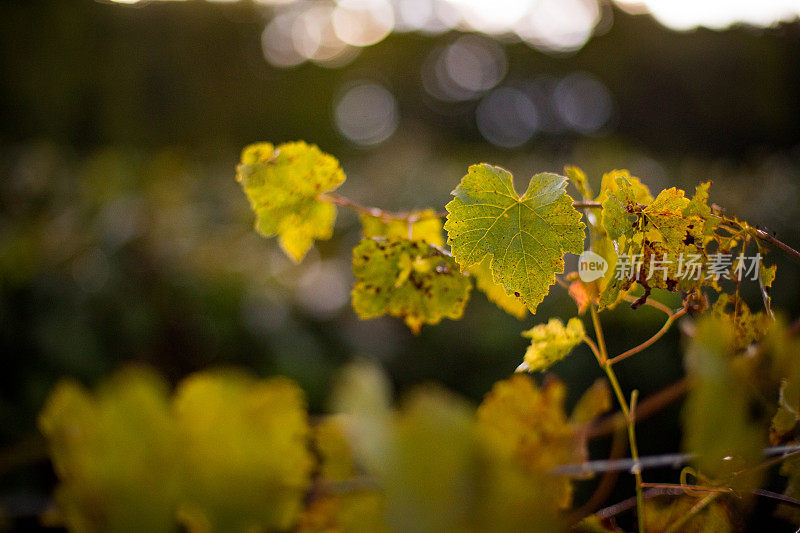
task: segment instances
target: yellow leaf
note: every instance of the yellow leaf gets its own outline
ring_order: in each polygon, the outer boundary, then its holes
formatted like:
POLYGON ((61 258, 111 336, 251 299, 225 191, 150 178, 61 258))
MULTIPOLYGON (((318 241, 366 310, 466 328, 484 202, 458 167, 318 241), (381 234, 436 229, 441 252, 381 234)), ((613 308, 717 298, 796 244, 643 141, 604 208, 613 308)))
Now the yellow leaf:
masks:
POLYGON ((303 394, 297 385, 285 378, 258 380, 245 374, 231 371, 197 373, 183 381, 176 392, 174 403, 176 423, 183 437, 181 456, 184 462, 185 498, 180 510, 180 520, 191 531, 234 531, 287 529, 293 525, 303 507, 303 500, 311 482, 310 477, 314 462, 307 445, 309 430, 303 394))
POLYGON ((289 257, 297 262, 301 261, 316 239, 329 239, 332 235, 337 209, 331 204, 319 199, 320 194, 337 189, 345 180, 345 176, 336 158, 322 152, 314 145, 309 145, 303 142, 291 142, 275 147, 267 142, 251 145, 244 149, 237 170, 237 179, 241 184, 256 215, 256 229, 266 237, 278 235, 282 247, 289 257))
MULTIPOLYGON (((525 375, 517 374, 504 381, 497 382, 478 408, 478 425, 483 436, 498 453, 510 459, 526 472, 544 475, 558 465, 580 462, 586 458, 586 453, 574 427, 568 422, 563 405, 565 391, 562 382, 552 381, 542 389, 538 388, 532 379, 525 375)), ((572 496, 572 485, 568 477, 553 477, 559 504, 563 509, 570 505, 572 496)))
POLYGON ((408 212, 409 218, 414 222, 402 219, 386 219, 376 216, 365 214, 360 215, 364 238, 376 237, 401 238, 416 241, 424 241, 435 246, 441 247, 444 243, 441 219, 433 209, 408 212))
POLYGON ((436 324, 443 318, 457 319, 461 317, 472 286, 469 277, 463 274, 455 262, 425 242, 391 238, 387 239, 364 239, 353 251, 353 270, 356 280, 352 293, 352 306, 361 319, 368 319, 386 314, 402 318, 414 333, 418 333, 423 324, 436 324))
POLYGON ((540 324, 522 333, 523 336, 531 339, 531 343, 527 349, 524 358, 524 369, 528 371, 544 370, 567 356, 576 346, 582 342, 585 336, 585 331, 581 320, 573 317, 568 321, 566 328, 560 319, 556 318, 550 319, 547 324, 540 324))
POLYGON ((143 369, 129 368, 118 373, 93 395, 72 381, 62 381, 50 395, 39 418, 39 428, 47 440, 52 460, 59 482, 55 495, 57 511, 50 519, 74 532, 173 531, 175 525, 174 514, 180 491, 177 436, 169 414, 165 384, 153 374, 143 369))

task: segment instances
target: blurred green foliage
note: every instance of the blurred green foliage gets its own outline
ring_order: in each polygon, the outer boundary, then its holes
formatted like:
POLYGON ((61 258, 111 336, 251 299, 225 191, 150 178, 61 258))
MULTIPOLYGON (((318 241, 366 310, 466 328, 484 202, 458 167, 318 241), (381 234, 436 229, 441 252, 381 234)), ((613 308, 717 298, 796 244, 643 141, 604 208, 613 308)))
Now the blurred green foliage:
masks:
MULTIPOLYGON (((259 139, 307 139, 338 155, 350 179, 342 188, 348 196, 394 210, 444 206, 468 163, 481 160, 503 165, 521 178, 576 163, 585 169, 595 191, 606 168, 629 168, 654 191, 674 185, 690 190, 700 181, 714 179, 712 200, 747 220, 763 225, 791 244, 800 243, 798 192, 800 161, 800 26, 791 23, 772 30, 739 29, 672 34, 649 19, 615 11, 612 27, 575 54, 549 57, 519 44, 506 44, 510 80, 587 71, 606 85, 616 101, 613 127, 606 137, 543 136, 517 150, 498 150, 481 139, 472 114, 474 103, 446 105, 433 101, 420 85, 420 67, 430 50, 454 36, 395 35, 363 52, 353 64, 338 70, 311 66, 278 71, 264 63, 259 42, 265 19, 250 3, 168 2, 133 8, 86 1, 65 3, 17 0, 4 3, 0 29, 0 501, 7 523, 33 526, 53 487, 53 476, 42 456, 34 421, 52 387, 63 375, 91 385, 127 361, 147 362, 174 384, 193 371, 233 363, 261 375, 284 374, 304 388, 312 412, 322 411, 334 371, 355 353, 377 357, 400 392, 432 379, 476 401, 516 367, 527 343, 518 335, 535 321, 517 321, 476 293, 462 321, 425 328, 418 338, 390 318, 361 323, 349 307, 350 251, 361 236, 356 217, 342 212, 334 237, 297 266, 252 231, 252 216, 233 177, 240 146, 259 139), (356 149, 335 133, 330 106, 342 86, 364 77, 382 80, 397 96, 402 119, 397 133, 375 150, 356 149)), ((674 331, 650 351, 619 366, 623 387, 636 383, 645 395, 673 382, 683 372, 674 331)), ((621 306, 606 315, 608 350, 616 353, 648 338, 661 317, 648 308, 633 312, 621 306)), ((651 453, 674 451, 679 442, 677 407, 658 421, 641 424, 640 445, 651 453)), ((571 385, 567 406, 600 374, 587 348, 552 369, 571 385)), ((794 317, 800 310, 797 266, 774 254, 779 266, 772 306, 794 317)), ((541 316, 571 317, 576 309, 565 292, 555 292, 538 309, 541 316)))

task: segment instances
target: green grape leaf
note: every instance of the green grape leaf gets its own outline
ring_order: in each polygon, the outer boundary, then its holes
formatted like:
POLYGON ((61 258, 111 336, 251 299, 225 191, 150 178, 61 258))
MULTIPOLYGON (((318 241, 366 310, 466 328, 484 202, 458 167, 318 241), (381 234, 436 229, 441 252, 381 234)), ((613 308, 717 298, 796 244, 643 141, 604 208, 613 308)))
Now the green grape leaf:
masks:
POLYGON ((528 307, 516 296, 507 294, 503 286, 493 281, 492 276, 492 272, 490 267, 491 259, 487 256, 479 265, 470 267, 469 271, 475 279, 477 288, 483 292, 489 300, 505 311, 519 319, 524 318, 528 313, 528 307))
POLYGON ((39 428, 47 440, 54 468, 60 482, 55 492, 56 511, 47 516, 48 524, 64 526, 71 531, 99 532, 104 531, 137 531, 172 532, 175 526, 174 514, 180 495, 179 463, 176 459, 179 450, 177 436, 170 416, 166 384, 152 373, 141 369, 129 368, 117 373, 93 394, 71 381, 62 381, 51 393, 39 418, 39 428))
POLYGON ((565 166, 564 168, 565 174, 573 183, 580 193, 585 199, 593 198, 592 190, 586 175, 583 170, 576 166, 565 166))
POLYGON ((304 142, 290 142, 275 147, 268 143, 253 144, 244 149, 236 176, 248 198, 256 215, 255 230, 267 237, 277 235, 282 248, 289 257, 296 262, 300 262, 316 240, 331 239, 336 215, 336 206, 319 199, 321 194, 335 190, 345 181, 345 175, 335 158, 304 142))
POLYGON ((386 314, 402 318, 414 333, 418 333, 423 324, 437 324, 443 318, 457 319, 461 317, 472 287, 470 278, 462 273, 454 261, 437 249, 424 242, 393 238, 385 239, 364 239, 353 251, 353 270, 356 280, 352 293, 352 306, 361 319, 368 319, 386 314))
POLYGON ((573 317, 568 322, 566 327, 559 318, 551 318, 547 324, 540 324, 522 333, 524 337, 530 338, 531 342, 525 353, 522 369, 530 372, 547 369, 553 364, 563 359, 578 345, 582 342, 585 336, 584 326, 581 320, 573 317))
POLYGON ((689 204, 684 210, 683 214, 690 220, 690 227, 693 231, 692 234, 699 240, 711 236, 715 227, 720 224, 721 219, 713 216, 712 209, 708 204, 709 190, 712 182, 708 181, 697 185, 693 196, 689 204))
POLYGON ((246 374, 232 371, 196 373, 182 382, 176 391, 173 406, 177 426, 185 440, 182 453, 185 469, 185 498, 179 510, 179 520, 191 531, 263 531, 288 530, 294 525, 303 507, 304 498, 310 486, 314 459, 307 444, 310 436, 303 392, 295 383, 285 378, 256 379, 246 374))
POLYGON ((408 239, 414 241, 423 241, 441 248, 444 244, 441 219, 433 209, 408 212, 411 223, 406 219, 396 218, 387 218, 366 214, 360 215, 364 238, 380 237, 408 239))
POLYGON ((690 201, 686 199, 683 191, 673 187, 660 192, 653 203, 645 207, 642 212, 647 222, 660 233, 661 238, 667 247, 667 253, 675 256, 682 251, 689 228, 689 223, 682 213, 689 205, 690 201))
POLYGON ((636 223, 637 218, 634 214, 638 209, 634 191, 629 181, 623 177, 618 177, 615 191, 607 193, 607 199, 602 203, 603 209, 603 224, 607 235, 611 240, 616 240, 624 236, 629 239, 633 237, 637 230, 636 223))
POLYGON ((583 251, 584 228, 580 213, 572 207, 572 198, 565 192, 566 178, 553 174, 544 173, 533 176, 524 195, 520 198, 514 189, 512 175, 504 169, 486 164, 472 165, 452 194, 455 198, 446 205, 448 215, 445 228, 454 258, 465 270, 479 263, 488 255, 492 255, 491 266, 494 281, 503 285, 508 294, 518 295, 530 311, 534 312, 555 281, 555 274, 564 271, 564 252, 579 254, 583 251))

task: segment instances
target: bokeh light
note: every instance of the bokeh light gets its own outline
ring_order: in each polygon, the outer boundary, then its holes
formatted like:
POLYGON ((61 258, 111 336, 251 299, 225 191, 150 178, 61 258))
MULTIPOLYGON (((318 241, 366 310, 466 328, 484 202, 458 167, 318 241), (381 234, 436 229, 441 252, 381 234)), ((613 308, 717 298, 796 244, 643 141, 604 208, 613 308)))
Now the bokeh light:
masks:
POLYGON ((397 127, 399 118, 398 106, 395 97, 387 89, 380 85, 372 82, 360 82, 347 88, 336 101, 334 112, 335 125, 340 133, 349 140, 358 145, 365 146, 370 146, 378 144, 390 137, 397 127))
POLYGON ((768 27, 780 21, 790 21, 800 17, 800 3, 796 0, 762 0, 758 1, 706 0, 615 0, 617 5, 629 12, 638 13, 650 12, 661 24, 675 30, 688 30, 700 26, 716 29, 724 29, 739 22, 755 26, 768 27))
MULTIPOLYGON (((497 37, 515 37, 542 51, 568 52, 580 49, 591 37, 600 21, 600 2, 595 0, 320 0, 255 0, 255 4, 264 5, 275 19, 291 11, 300 16, 307 11, 315 11, 314 17, 327 14, 340 41, 354 47, 370 46, 381 41, 393 31, 404 32, 416 31, 428 34, 440 34, 454 29, 467 32, 478 32, 497 37)), ((648 13, 665 26, 675 30, 688 30, 701 26, 716 29, 723 29, 738 23, 767 27, 782 21, 790 21, 800 17, 800 2, 793 0, 732 1, 728 0, 613 0, 616 5, 629 13, 640 14, 648 13)), ((309 41, 300 38, 294 56, 288 52, 289 43, 284 39, 265 39, 265 57, 273 66, 286 67, 297 65, 300 57, 325 62, 319 57, 310 58, 301 51, 308 49, 309 41)), ((125 5, 174 0, 97 0, 125 5)), ((232 3, 245 0, 208 0, 213 2, 232 3)))
POLYGON ((553 98, 557 112, 565 124, 578 133, 589 134, 597 132, 609 121, 612 111, 612 98, 605 85, 588 74, 580 72, 566 77, 559 82, 554 91, 553 98))
POLYGON ((489 39, 473 35, 467 35, 461 37, 448 46, 433 51, 424 65, 422 74, 423 85, 429 94, 442 101, 462 101, 476 98, 497 85, 506 74, 507 64, 505 53, 500 45, 489 39))
POLYGON ((498 146, 509 148, 518 147, 531 139, 538 129, 538 119, 536 107, 529 97, 520 90, 509 87, 502 87, 494 90, 481 100, 476 111, 476 118, 479 131, 490 142, 498 146))
POLYGON ((385 0, 339 0, 338 5, 333 12, 332 18, 333 26, 338 37, 347 44, 360 47, 372 45, 382 40, 391 33, 394 27, 394 13, 391 5, 385 0))

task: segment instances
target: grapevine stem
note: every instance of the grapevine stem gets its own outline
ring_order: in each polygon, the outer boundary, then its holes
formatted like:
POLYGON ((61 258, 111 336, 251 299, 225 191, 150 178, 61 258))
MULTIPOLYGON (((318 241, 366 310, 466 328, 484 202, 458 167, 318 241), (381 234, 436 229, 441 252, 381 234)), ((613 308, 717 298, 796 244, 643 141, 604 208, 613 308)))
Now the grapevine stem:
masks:
POLYGON ((722 226, 727 230, 733 233, 738 233, 725 224, 734 224, 740 228, 739 232, 744 231, 748 232, 753 236, 781 250, 798 262, 800 262, 800 252, 787 245, 769 233, 756 227, 722 215, 712 215, 722 220, 724 224, 722 226))
MULTIPOLYGON (((638 404, 634 418, 634 422, 638 422, 651 415, 659 411, 664 407, 677 400, 689 390, 690 382, 688 378, 684 377, 645 399, 638 404)), ((593 438, 613 432, 617 427, 624 427, 625 421, 624 416, 617 412, 616 414, 606 418, 590 430, 590 437, 593 438)))
MULTIPOLYGON (((644 304, 661 311, 668 315, 668 316, 672 316, 673 312, 669 307, 649 297, 644 303, 644 304)), ((627 301, 631 303, 637 302, 640 299, 629 295, 625 295, 624 298, 627 301)))
POLYGON ((764 241, 786 253, 796 261, 800 263, 800 252, 799 252, 776 238, 767 232, 756 228, 750 228, 753 235, 759 239, 764 241))
POLYGON ((633 355, 642 351, 650 346, 660 339, 670 328, 675 321, 686 314, 686 308, 682 308, 681 310, 671 314, 665 322, 661 329, 650 338, 641 344, 624 352, 623 353, 608 360, 608 365, 613 365, 622 361, 633 355))
POLYGON ((630 407, 627 401, 619 383, 616 375, 608 358, 603 332, 596 307, 592 305, 591 310, 592 320, 595 332, 599 354, 598 361, 606 374, 625 418, 627 428, 629 444, 634 465, 633 471, 636 483, 637 518, 639 533, 645 533, 644 501, 642 489, 642 477, 635 431, 635 421, 633 413, 638 395, 638 391, 633 391, 630 407))
POLYGON ((575 201, 572 205, 576 208, 602 208, 602 204, 598 202, 586 201, 575 201))
POLYGON ((601 365, 605 365, 608 358, 606 345, 602 328, 597 311, 595 306, 591 306, 591 314, 593 325, 597 339, 597 343, 600 353, 599 361, 601 365))

